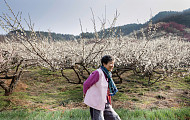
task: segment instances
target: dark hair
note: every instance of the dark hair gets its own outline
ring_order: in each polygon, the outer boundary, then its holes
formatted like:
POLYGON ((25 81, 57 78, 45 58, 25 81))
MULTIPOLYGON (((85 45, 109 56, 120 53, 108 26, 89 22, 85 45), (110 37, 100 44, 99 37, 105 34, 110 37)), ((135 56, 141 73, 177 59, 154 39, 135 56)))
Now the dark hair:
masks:
POLYGON ((106 55, 102 57, 101 61, 102 67, 104 62, 106 64, 109 62, 114 60, 114 57, 109 55, 106 55))

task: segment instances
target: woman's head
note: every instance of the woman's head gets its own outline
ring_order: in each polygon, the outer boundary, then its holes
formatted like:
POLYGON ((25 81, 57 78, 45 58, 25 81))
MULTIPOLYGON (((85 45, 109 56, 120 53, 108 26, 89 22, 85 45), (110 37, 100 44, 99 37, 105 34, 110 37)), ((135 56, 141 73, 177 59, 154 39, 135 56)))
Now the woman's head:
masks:
POLYGON ((114 56, 106 55, 102 57, 101 62, 102 66, 104 66, 108 71, 112 71, 114 67, 114 62, 115 62, 113 57, 114 56))

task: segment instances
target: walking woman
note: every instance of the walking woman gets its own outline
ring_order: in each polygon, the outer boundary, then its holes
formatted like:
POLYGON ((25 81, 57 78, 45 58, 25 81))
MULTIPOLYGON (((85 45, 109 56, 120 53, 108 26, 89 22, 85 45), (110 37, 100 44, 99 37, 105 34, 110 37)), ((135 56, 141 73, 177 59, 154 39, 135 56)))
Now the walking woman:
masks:
POLYGON ((85 82, 84 81, 83 88, 83 92, 85 97, 84 99, 84 103, 90 107, 90 111, 91 119, 94 120, 121 120, 117 113, 114 110, 111 105, 111 96, 115 95, 118 90, 117 89, 113 80, 112 79, 111 71, 113 70, 114 66, 114 59, 113 57, 109 55, 106 55, 102 57, 101 62, 102 66, 98 69, 91 73, 91 74, 85 82))

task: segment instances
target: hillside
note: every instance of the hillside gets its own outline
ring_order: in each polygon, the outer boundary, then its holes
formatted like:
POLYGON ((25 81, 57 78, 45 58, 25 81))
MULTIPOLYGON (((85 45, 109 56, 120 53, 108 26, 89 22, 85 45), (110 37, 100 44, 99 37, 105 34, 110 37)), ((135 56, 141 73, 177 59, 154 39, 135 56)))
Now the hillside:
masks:
MULTIPOLYGON (((180 14, 180 12, 170 11, 164 11, 160 12, 154 16, 151 20, 155 23, 163 19, 168 18, 172 16, 174 16, 180 14)), ((148 20, 148 22, 149 22, 149 21, 148 20)))
MULTIPOLYGON (((147 27, 148 23, 150 23, 150 21, 154 24, 156 24, 160 22, 174 22, 183 25, 188 28, 190 28, 190 9, 188 9, 181 12, 173 11, 162 11, 157 14, 156 15, 152 17, 152 19, 143 24, 135 24, 137 23, 122 25, 124 26, 119 26, 113 27, 113 29, 116 33, 117 34, 121 32, 122 35, 124 36, 128 35, 134 31, 137 31, 143 28, 147 27)), ((91 32, 81 33, 79 35, 65 34, 50 32, 40 31, 36 31, 37 35, 39 36, 50 37, 51 35, 51 39, 56 40, 63 40, 63 41, 67 40, 71 40, 78 39, 81 37, 90 39, 95 37, 94 33, 91 32)), ((104 35, 103 35, 103 31, 98 31, 98 34, 101 39, 102 36, 106 37, 110 35, 111 35, 109 31, 110 31, 110 28, 106 29, 105 28, 104 34, 104 35), (105 36, 104 36, 105 34, 107 35, 105 36)), ((17 31, 12 31, 7 34, 8 35, 12 33, 14 34, 17 31)), ((27 31, 25 32, 29 35, 31 32, 32 31, 27 31)), ((0 39, 2 39, 1 35, 0 37, 1 37, 0 39)))
MULTIPOLYGON (((51 32, 37 31, 35 31, 36 35, 40 37, 46 37, 56 41, 57 40, 65 41, 68 40, 74 40, 75 38, 75 36, 70 34, 63 34, 51 32)), ((20 32, 20 30, 14 30, 16 31, 11 31, 6 35, 8 36, 14 34, 16 34, 16 32, 20 32)), ((28 36, 30 36, 31 32, 32 31, 26 31, 28 30, 25 31, 28 36)))
POLYGON ((151 18, 150 20, 143 24, 136 24, 136 28, 140 28, 138 29, 134 29, 132 26, 130 29, 131 32, 130 32, 126 34, 126 30, 125 28, 124 30, 125 26, 129 26, 128 25, 122 26, 120 26, 121 29, 124 34, 124 35, 128 35, 129 34, 135 30, 140 30, 142 28, 146 28, 151 21, 154 25, 155 24, 162 22, 168 23, 173 22, 183 25, 188 28, 190 27, 190 9, 188 9, 181 12, 173 11, 164 11, 160 12, 151 18))
MULTIPOLYGON (((190 9, 188 9, 181 12, 173 11, 165 11, 159 12, 159 13, 152 17, 152 19, 148 21, 143 24, 139 24, 133 23, 135 24, 129 24, 121 26, 117 26, 113 28, 116 32, 117 34, 120 29, 121 31, 123 36, 128 35, 134 31, 137 31, 141 29, 142 28, 146 28, 151 21, 154 24, 156 24, 160 22, 173 22, 183 25, 188 28, 190 27, 190 9)), ((92 38, 94 37, 93 33, 83 33, 84 37, 87 38, 92 38)), ((100 36, 101 38, 102 33, 100 30, 98 33, 100 36)), ((110 30, 109 28, 105 30, 105 34, 106 33, 110 30)))
MULTIPOLYGON (((173 14, 170 13, 170 15, 166 17, 161 18, 156 20, 157 19, 153 20, 153 23, 162 22, 175 22, 179 24, 185 25, 186 27, 190 27, 190 21, 189 23, 190 19, 190 9, 188 9, 182 12, 180 12, 173 14)), ((155 15, 154 19, 156 17, 155 15)))

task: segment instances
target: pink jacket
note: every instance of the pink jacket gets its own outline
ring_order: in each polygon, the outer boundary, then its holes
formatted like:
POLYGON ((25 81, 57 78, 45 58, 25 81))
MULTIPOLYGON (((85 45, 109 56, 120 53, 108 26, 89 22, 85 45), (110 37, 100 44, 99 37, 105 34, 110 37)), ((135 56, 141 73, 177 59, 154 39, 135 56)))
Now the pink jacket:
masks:
POLYGON ((85 104, 89 106, 98 110, 104 110, 105 108, 105 103, 107 103, 107 95, 108 83, 102 70, 101 69, 97 69, 97 70, 99 73, 99 80, 88 89, 85 96, 84 101, 85 104))

